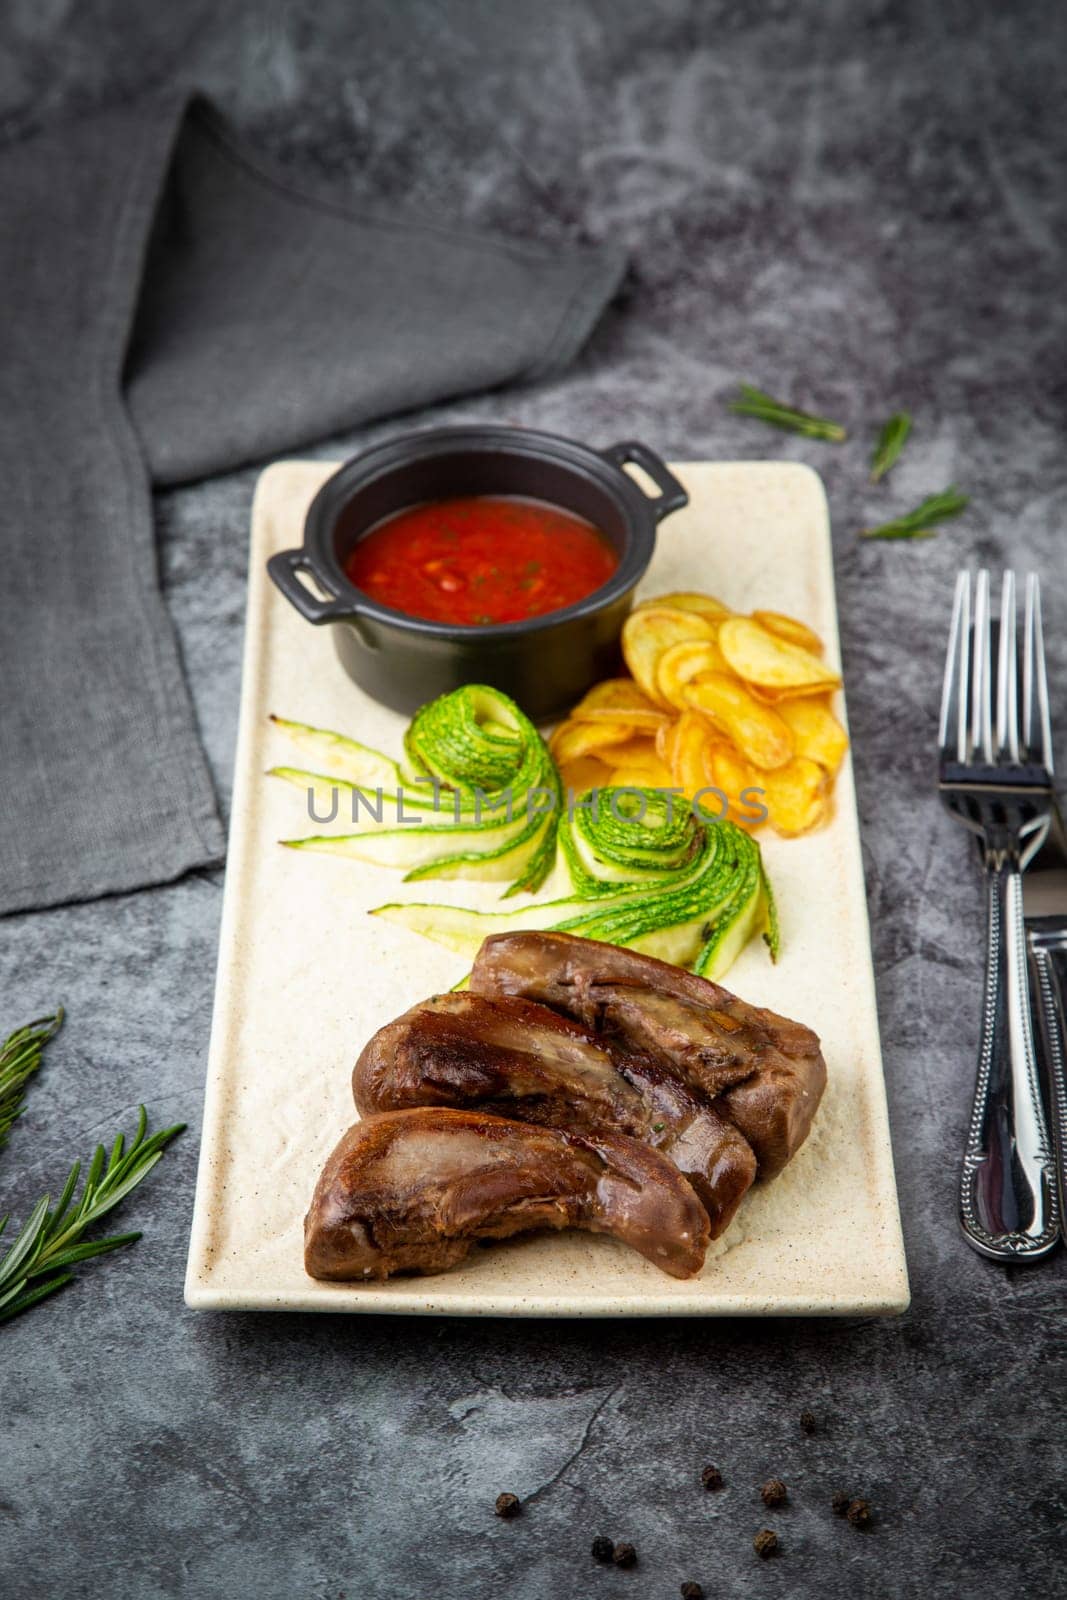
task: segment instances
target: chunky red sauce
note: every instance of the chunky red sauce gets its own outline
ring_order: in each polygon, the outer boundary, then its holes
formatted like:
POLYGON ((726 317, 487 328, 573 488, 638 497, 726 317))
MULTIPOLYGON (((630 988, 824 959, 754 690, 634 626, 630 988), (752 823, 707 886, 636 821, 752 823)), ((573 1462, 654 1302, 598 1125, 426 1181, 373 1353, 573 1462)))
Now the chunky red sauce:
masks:
POLYGON ((513 622, 564 608, 586 597, 609 579, 618 565, 617 555, 606 537, 590 524, 551 505, 529 500, 478 496, 427 503, 390 516, 357 543, 346 562, 346 573, 351 582, 378 602, 419 618, 464 625, 513 622))

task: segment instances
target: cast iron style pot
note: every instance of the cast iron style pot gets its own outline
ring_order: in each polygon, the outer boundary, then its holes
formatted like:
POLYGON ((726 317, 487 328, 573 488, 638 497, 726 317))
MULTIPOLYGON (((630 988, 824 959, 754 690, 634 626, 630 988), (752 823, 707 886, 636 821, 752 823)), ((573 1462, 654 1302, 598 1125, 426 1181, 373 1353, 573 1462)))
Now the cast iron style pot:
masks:
POLYGON ((547 433, 500 426, 472 426, 427 431, 398 437, 344 464, 321 488, 307 514, 303 548, 276 553, 267 563, 272 579, 305 619, 315 624, 334 623, 334 642, 345 671, 371 696, 397 711, 411 713, 428 700, 465 683, 483 682, 506 692, 535 720, 551 720, 575 702, 594 682, 619 670, 619 633, 632 604, 633 591, 651 561, 659 520, 687 503, 687 493, 656 454, 638 442, 624 442, 602 451, 547 433), (387 516, 420 503, 468 495, 519 496, 543 500, 586 519, 610 539, 619 555, 619 566, 608 582, 576 605, 521 621, 495 625, 461 626, 416 618, 375 602, 347 580, 344 564, 355 543, 387 516), (645 471, 661 492, 648 497, 622 468, 629 461, 645 471), (299 574, 307 572, 328 598, 320 598, 307 587, 299 574))

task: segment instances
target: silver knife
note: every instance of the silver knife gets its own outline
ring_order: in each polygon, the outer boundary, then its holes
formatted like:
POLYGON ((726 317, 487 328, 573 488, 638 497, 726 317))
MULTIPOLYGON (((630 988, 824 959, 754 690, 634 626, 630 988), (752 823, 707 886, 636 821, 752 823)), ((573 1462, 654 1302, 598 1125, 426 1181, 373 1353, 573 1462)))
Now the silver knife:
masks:
POLYGON ((1037 1025, 1035 1043, 1040 1067, 1047 1089, 1060 1201, 1061 1224, 1067 1238, 1067 1217, 1063 1208, 1067 1200, 1067 833, 1059 806, 1054 804, 1047 839, 1023 875, 1022 885, 1033 1015, 1037 1025))

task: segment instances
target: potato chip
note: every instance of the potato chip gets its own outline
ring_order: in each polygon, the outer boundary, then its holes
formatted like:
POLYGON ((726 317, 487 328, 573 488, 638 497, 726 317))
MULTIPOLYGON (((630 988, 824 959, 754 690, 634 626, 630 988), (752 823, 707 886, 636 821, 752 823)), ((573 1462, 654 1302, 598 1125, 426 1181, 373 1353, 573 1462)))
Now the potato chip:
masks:
POLYGON ((698 795, 706 816, 723 815, 751 830, 766 820, 782 835, 795 836, 819 826, 829 814, 832 782, 848 747, 847 734, 831 710, 831 693, 841 680, 820 659, 823 643, 806 623, 783 613, 758 608, 748 617, 736 615, 718 599, 686 590, 640 602, 623 627, 623 653, 633 678, 612 678, 594 686, 549 741, 566 786, 583 791, 593 787, 680 789, 691 799, 698 795))
POLYGON ((652 733, 665 721, 665 713, 654 704, 632 679, 609 679, 595 685, 571 712, 568 720, 578 722, 603 720, 626 723, 635 729, 647 729, 652 733))
POLYGON ((770 770, 785 765, 794 754, 794 739, 790 729, 773 708, 754 698, 743 683, 723 673, 698 674, 686 687, 686 697, 689 705, 705 715, 737 748, 751 763, 762 770, 770 770))
POLYGON ((751 830, 761 825, 766 819, 766 810, 763 800, 763 773, 749 764, 730 742, 714 735, 708 742, 705 749, 705 775, 708 782, 727 796, 729 801, 729 820, 751 830))
POLYGON ((804 756, 797 756, 785 766, 764 775, 764 803, 768 809, 771 826, 780 834, 794 836, 808 832, 822 823, 829 813, 829 781, 825 770, 817 763, 804 756))
MULTIPOLYGON (((708 786, 703 755, 710 736, 709 723, 696 711, 691 709, 682 712, 677 724, 671 755, 671 768, 674 785, 681 788, 690 798, 708 786)), ((709 809, 713 816, 715 809, 713 804, 709 809)))
POLYGON ((752 694, 769 706, 776 708, 785 700, 793 700, 803 698, 824 698, 840 684, 814 683, 800 687, 771 690, 758 687, 748 681, 747 686, 752 694))
POLYGON ((821 637, 800 620, 778 612, 762 610, 754 610, 751 617, 768 631, 778 635, 787 641, 818 656, 822 655, 824 649, 821 637))
POLYGON ((620 708, 614 711, 595 709, 587 711, 577 707, 570 715, 568 720, 573 723, 591 724, 608 723, 626 723, 634 734, 653 738, 659 728, 671 720, 671 713, 666 709, 649 710, 620 708))
POLYGON ((609 775, 605 782, 614 787, 635 787, 665 789, 671 788, 674 782, 671 771, 658 761, 651 765, 642 765, 609 769, 609 775))
POLYGON ((657 733, 655 739, 655 746, 657 757, 670 769, 672 765, 674 743, 677 733, 677 720, 667 722, 657 733))
POLYGON ((588 710, 614 711, 620 709, 651 709, 653 704, 631 678, 620 677, 603 680, 593 685, 574 709, 572 716, 579 710, 588 710))
POLYGON ((747 682, 765 691, 793 694, 807 690, 836 687, 841 681, 818 657, 772 633, 750 618, 733 617, 727 620, 719 628, 717 641, 728 666, 747 682))
POLYGON ((585 756, 594 754, 613 745, 620 745, 632 739, 633 730, 622 723, 603 722, 593 723, 576 723, 568 721, 558 727, 549 740, 550 750, 558 765, 567 764, 585 756))
POLYGON ((665 608, 692 611, 702 615, 713 621, 721 620, 732 614, 731 609, 714 597, 709 595, 693 592, 677 592, 641 601, 638 608, 665 608))
POLYGON ((849 744, 848 735, 831 710, 828 696, 806 696, 798 698, 783 698, 776 703, 776 710, 793 732, 797 755, 816 761, 832 777, 837 773, 849 744))
POLYGON ((576 794, 582 794, 591 789, 606 787, 612 780, 612 769, 594 757, 587 756, 559 766, 560 777, 565 796, 568 789, 576 794))
POLYGON ((686 708, 684 686, 701 671, 727 671, 726 664, 714 640, 686 640, 667 649, 659 659, 656 671, 657 690, 663 699, 680 711, 686 708))
POLYGON ((630 738, 621 744, 606 748, 598 753, 601 759, 612 767, 653 766, 660 765, 656 750, 655 737, 650 735, 630 738))
POLYGON ((622 649, 626 663, 638 685, 651 700, 660 705, 668 704, 659 693, 656 682, 657 663, 664 652, 673 645, 686 640, 714 638, 715 629, 706 618, 692 611, 649 606, 637 609, 627 618, 622 631, 622 649))

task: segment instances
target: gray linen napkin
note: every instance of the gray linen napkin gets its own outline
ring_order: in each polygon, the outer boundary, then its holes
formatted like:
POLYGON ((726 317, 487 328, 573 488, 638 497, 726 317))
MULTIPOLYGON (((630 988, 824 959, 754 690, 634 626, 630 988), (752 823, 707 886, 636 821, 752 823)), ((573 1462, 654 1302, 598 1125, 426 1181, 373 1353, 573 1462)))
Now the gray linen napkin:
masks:
POLYGON ((158 591, 150 482, 170 484, 229 468, 406 408, 552 372, 573 358, 620 279, 624 261, 612 252, 546 248, 352 209, 336 197, 296 189, 290 177, 247 152, 206 101, 170 97, 63 126, 0 153, 0 289, 0 914, 164 882, 223 857, 224 837, 169 618, 158 591))

